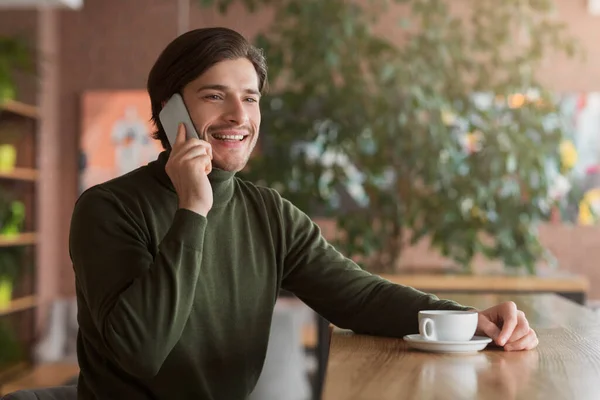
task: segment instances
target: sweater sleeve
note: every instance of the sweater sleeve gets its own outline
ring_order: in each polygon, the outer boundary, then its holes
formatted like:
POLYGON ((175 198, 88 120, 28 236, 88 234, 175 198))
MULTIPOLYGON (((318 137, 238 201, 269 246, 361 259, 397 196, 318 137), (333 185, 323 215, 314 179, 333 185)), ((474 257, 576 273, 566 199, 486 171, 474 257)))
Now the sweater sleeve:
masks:
POLYGON ((424 293, 413 288, 396 284, 363 270, 351 260, 345 257, 324 239, 318 226, 305 214, 286 200, 282 198, 281 211, 285 235, 285 256, 282 288, 289 290, 326 319, 338 327, 352 330, 357 333, 395 337, 418 332, 418 311, 426 309, 451 309, 462 310, 473 309, 449 300, 442 300, 431 294, 424 293))
POLYGON ((158 253, 153 257, 145 234, 129 211, 106 189, 96 187, 82 194, 75 207, 71 223, 69 246, 78 288, 78 295, 82 296, 107 352, 106 356, 130 374, 142 378, 150 378, 157 374, 166 358, 180 338, 191 311, 201 264, 203 236, 206 226, 206 218, 188 210, 180 209, 176 211, 170 228, 158 246, 158 253))

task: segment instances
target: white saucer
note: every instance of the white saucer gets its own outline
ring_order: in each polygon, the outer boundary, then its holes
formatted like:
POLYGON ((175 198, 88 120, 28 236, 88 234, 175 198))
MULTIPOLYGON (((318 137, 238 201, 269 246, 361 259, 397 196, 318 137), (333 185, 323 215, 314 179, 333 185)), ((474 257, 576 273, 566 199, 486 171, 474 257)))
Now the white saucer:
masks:
POLYGON ((493 340, 489 337, 475 336, 469 341, 460 342, 448 341, 438 341, 426 340, 420 334, 404 335, 404 339, 410 347, 420 350, 432 352, 447 353, 470 353, 482 350, 493 340))

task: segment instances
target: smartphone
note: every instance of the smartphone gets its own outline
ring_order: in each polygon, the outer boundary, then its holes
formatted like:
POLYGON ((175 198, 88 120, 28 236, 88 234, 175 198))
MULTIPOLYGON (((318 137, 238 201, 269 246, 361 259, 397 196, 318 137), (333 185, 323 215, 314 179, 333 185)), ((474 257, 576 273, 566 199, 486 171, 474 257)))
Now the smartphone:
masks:
POLYGON ((170 144, 173 147, 177 134, 179 124, 184 123, 186 130, 186 139, 195 138, 199 138, 191 119, 182 97, 178 92, 170 98, 159 113, 159 118, 170 144))

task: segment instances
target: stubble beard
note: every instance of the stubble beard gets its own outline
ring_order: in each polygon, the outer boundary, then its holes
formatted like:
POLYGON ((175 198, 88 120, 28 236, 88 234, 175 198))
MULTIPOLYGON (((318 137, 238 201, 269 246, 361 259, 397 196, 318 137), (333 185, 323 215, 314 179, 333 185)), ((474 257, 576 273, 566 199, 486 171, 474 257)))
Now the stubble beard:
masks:
MULTIPOLYGON (((245 154, 241 160, 237 161, 230 162, 218 160, 213 159, 213 167, 223 170, 233 172, 238 172, 244 169, 247 164, 252 153, 257 143, 258 135, 251 133, 252 138, 248 138, 245 140, 251 140, 250 144, 249 144, 245 154)), ((237 151, 231 148, 230 152, 235 152, 237 151)))

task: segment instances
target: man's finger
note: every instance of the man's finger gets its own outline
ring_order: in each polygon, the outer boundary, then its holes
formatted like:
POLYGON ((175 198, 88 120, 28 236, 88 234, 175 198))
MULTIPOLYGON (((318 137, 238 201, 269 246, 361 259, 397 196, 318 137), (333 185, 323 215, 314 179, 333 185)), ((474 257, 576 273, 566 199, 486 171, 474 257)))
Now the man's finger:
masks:
POLYGON ((512 335, 517 325, 518 321, 518 311, 515 304, 510 301, 500 312, 499 317, 503 320, 503 325, 499 337, 498 344, 503 347, 512 335))
POLYGON ((492 322, 488 317, 483 314, 479 314, 477 331, 482 333, 496 341, 500 332, 500 330, 497 325, 492 322))
POLYGON ((504 351, 513 351, 530 350, 536 347, 540 343, 535 332, 533 329, 529 329, 528 333, 520 339, 514 342, 508 344, 504 346, 504 351))
POLYGON ((207 153, 210 157, 212 160, 213 156, 212 149, 212 145, 208 142, 204 140, 199 140, 199 143, 207 149, 207 153))
POLYGON ((202 170, 208 175, 212 170, 212 162, 210 158, 206 153, 202 152, 202 154, 196 154, 192 157, 186 158, 186 162, 191 164, 190 166, 194 169, 202 170))
POLYGON ((517 311, 517 325, 510 337, 507 341, 506 344, 512 343, 519 340, 528 334, 530 330, 529 324, 526 318, 524 313, 521 311, 517 311))
POLYGON ((208 151, 206 147, 204 146, 197 146, 199 145, 188 148, 183 151, 182 149, 182 153, 180 157, 180 161, 181 161, 191 160, 199 156, 207 155, 208 157, 208 151))
POLYGON ((204 155, 199 157, 203 165, 204 171, 206 175, 210 174, 210 173, 212 170, 212 162, 209 156, 208 155, 204 155))
POLYGON ((185 140, 185 142, 174 146, 177 147, 179 153, 183 154, 187 152, 191 149, 198 147, 206 149, 206 154, 212 158, 212 148, 210 143, 194 138, 190 138, 185 140))
POLYGON ((210 143, 205 141, 204 143, 206 143, 208 145, 209 155, 212 161, 213 158, 213 156, 212 145, 210 143))

